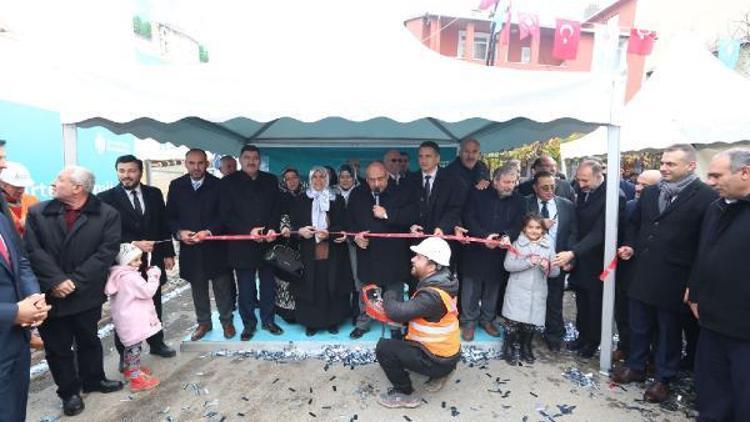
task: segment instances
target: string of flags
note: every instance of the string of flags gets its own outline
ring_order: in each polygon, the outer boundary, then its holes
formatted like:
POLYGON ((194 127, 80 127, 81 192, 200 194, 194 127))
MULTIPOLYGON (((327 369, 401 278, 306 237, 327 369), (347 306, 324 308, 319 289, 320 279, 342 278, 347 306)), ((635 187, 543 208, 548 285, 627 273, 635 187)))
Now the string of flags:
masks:
MULTIPOLYGON (((555 33, 553 43, 553 57, 559 60, 576 60, 581 36, 581 22, 567 19, 556 19, 555 33)), ((486 11, 492 9, 491 13, 493 36, 500 33, 500 45, 508 45, 510 41, 511 18, 513 14, 511 0, 480 0, 479 10, 486 11)), ((627 53, 645 56, 651 54, 656 36, 654 31, 632 27, 629 38, 627 53)), ((525 12, 517 12, 519 35, 519 39, 523 40, 530 36, 534 39, 539 39, 541 34, 539 15, 525 12)), ((726 50, 733 55, 731 45, 726 50)))

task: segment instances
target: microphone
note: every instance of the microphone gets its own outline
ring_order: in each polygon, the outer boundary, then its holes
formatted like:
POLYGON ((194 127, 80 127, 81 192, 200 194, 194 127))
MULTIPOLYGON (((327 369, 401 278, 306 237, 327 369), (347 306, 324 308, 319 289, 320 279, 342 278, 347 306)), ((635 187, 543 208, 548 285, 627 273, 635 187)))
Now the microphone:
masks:
POLYGON ((377 206, 381 205, 378 203, 380 202, 379 199, 380 192, 373 192, 373 193, 375 200, 375 205, 377 206))

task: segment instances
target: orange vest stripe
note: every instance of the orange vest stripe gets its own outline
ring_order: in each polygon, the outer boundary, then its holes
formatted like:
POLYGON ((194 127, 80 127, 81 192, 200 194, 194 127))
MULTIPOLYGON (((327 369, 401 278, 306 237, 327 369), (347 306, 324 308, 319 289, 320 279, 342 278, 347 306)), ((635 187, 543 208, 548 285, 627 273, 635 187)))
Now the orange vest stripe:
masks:
MULTIPOLYGON (((441 289, 433 287, 428 287, 425 289, 430 289, 438 293, 441 298, 443 303, 447 310, 446 314, 437 322, 430 322, 422 318, 418 318, 409 322, 406 339, 419 342, 435 355, 442 357, 448 357, 453 356, 460 351, 460 332, 458 318, 458 312, 455 299, 451 298, 449 294, 441 289)), ((420 291, 418 290, 414 295, 420 291)))

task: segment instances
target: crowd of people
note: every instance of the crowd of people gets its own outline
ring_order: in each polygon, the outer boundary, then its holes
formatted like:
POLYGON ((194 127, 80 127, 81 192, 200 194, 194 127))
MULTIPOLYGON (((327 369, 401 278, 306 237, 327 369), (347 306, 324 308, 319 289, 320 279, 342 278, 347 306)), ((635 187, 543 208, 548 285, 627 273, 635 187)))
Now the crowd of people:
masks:
MULTIPOLYGON (((143 163, 133 155, 120 156, 114 164, 120 184, 94 196, 94 177, 85 167, 67 166, 53 182, 54 200, 39 203, 23 194, 29 171, 6 161, 0 145, 0 202, 5 217, 0 217, 0 365, 11 368, 0 376, 0 396, 10 407, 9 420, 24 420, 28 386, 29 344, 43 348, 66 415, 76 415, 85 409, 80 391, 106 393, 123 389, 124 383, 106 378, 97 324, 109 296, 121 371, 133 392, 155 388, 160 380, 141 362, 142 342, 148 343, 150 353, 168 359, 177 353, 164 342, 160 287, 179 256, 180 275, 191 284, 197 325, 190 338, 196 342, 213 330, 210 294, 212 288, 224 337, 250 341, 259 327, 275 336, 284 334, 275 317, 303 326, 308 337, 324 329, 333 334, 348 320, 355 326, 348 336, 357 340, 371 329, 370 302, 361 292, 366 284, 378 285, 376 297, 389 320, 390 336, 379 340, 375 353, 393 387, 377 398, 386 407, 415 407, 421 404, 406 370, 428 375, 427 392, 440 390, 460 359, 460 342, 472 342, 479 327, 492 337, 504 336, 502 358, 510 364, 533 363, 536 333, 553 355, 566 348, 587 359, 596 355, 601 340, 606 188, 604 165, 593 158, 581 162, 572 181, 564 179, 551 156, 539 156, 532 165, 533 177, 521 183, 518 163, 509 163, 491 172, 481 160, 478 140, 463 140, 457 158, 442 168, 440 147, 432 141, 420 144, 417 155, 418 172, 409 171, 409 155, 393 149, 360 172, 359 161, 351 160, 337 169, 314 165, 306 176, 290 166, 278 176, 260 170, 261 150, 246 144, 239 153, 239 169, 233 156, 221 158, 221 179, 210 174, 206 152, 193 148, 185 155, 186 174, 171 182, 166 200, 159 189, 142 183, 143 163), (567 285, 575 291, 577 340, 564 344, 563 296, 567 285), (295 276, 282 272, 272 258, 282 248, 297 257, 303 271, 295 276), (249 235, 253 239, 213 240, 212 235, 249 235), (241 331, 234 326, 234 311, 240 312, 241 331), (36 326, 42 339, 31 337, 36 326)), ((620 338, 614 358, 625 362, 612 372, 612 381, 623 384, 656 378, 644 393, 646 401, 665 401, 678 370, 694 368, 700 417, 706 420, 750 420, 750 370, 750 289, 741 266, 750 234, 750 149, 733 149, 714 156, 704 183, 697 176, 695 148, 680 144, 663 150, 660 169, 643 171, 634 183, 621 179, 615 318, 620 338)))

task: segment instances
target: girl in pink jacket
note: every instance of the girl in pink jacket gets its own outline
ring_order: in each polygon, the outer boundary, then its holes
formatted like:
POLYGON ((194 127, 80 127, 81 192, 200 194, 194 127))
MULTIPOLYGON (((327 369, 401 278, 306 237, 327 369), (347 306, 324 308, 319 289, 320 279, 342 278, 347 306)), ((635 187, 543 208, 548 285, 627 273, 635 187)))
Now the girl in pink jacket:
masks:
POLYGON ((111 268, 105 289, 105 293, 110 297, 111 313, 116 332, 125 348, 123 356, 125 366, 124 377, 130 381, 130 390, 134 392, 152 389, 159 384, 159 379, 151 375, 151 369, 141 365, 142 341, 163 329, 157 315, 152 298, 160 286, 159 279, 161 272, 158 267, 150 267, 147 272, 147 281, 142 278, 140 271, 142 251, 131 243, 122 243, 116 259, 116 265, 111 268))

